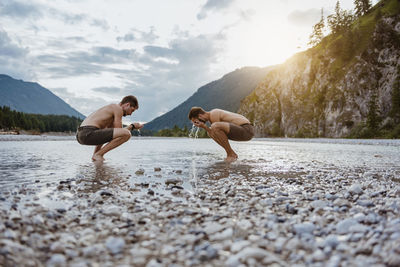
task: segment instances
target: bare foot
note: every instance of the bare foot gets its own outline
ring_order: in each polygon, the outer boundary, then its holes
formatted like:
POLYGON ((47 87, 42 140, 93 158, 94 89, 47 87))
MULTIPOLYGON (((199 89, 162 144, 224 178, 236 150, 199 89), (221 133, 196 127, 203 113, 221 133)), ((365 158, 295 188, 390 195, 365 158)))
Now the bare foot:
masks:
POLYGON ((92 157, 92 160, 95 161, 100 161, 100 162, 104 161, 104 160, 103 156, 96 154, 95 153, 92 157))
POLYGON ((225 159, 225 162, 229 162, 228 163, 236 161, 238 158, 239 157, 235 154, 233 155, 226 156, 228 157, 225 159))

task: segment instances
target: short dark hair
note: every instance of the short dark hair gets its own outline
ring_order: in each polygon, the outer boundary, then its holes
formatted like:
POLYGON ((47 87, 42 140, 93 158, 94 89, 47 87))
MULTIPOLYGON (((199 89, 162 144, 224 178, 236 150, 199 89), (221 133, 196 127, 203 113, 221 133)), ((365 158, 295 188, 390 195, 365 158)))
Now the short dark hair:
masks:
POLYGON ((189 120, 191 120, 193 118, 199 118, 197 117, 201 114, 205 114, 206 112, 205 110, 200 107, 192 107, 188 115, 189 120))
POLYGON ((136 97, 132 95, 127 95, 129 96, 126 96, 122 99, 120 103, 122 104, 129 103, 131 107, 135 107, 137 109, 139 108, 138 101, 136 97))

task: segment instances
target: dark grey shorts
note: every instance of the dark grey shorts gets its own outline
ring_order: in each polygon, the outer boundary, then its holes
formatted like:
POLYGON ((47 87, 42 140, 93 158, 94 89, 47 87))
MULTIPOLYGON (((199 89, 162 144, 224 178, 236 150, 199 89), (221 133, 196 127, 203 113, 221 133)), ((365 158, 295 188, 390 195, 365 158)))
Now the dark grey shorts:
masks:
POLYGON ((251 140, 254 136, 254 129, 253 125, 249 124, 245 124, 239 125, 241 126, 232 123, 228 123, 230 124, 230 130, 227 136, 228 136, 228 139, 235 141, 247 141, 251 140))
POLYGON ((83 127, 79 127, 76 136, 77 140, 80 144, 87 145, 99 145, 107 143, 111 141, 113 137, 113 128, 98 129, 100 128, 93 126, 81 126, 83 127))

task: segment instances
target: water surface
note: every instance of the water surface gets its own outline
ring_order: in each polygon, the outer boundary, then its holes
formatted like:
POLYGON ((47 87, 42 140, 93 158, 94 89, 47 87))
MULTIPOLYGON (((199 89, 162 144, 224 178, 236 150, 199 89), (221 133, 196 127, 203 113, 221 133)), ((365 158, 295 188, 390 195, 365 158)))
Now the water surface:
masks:
POLYGON ((170 138, 155 138, 135 137, 126 143, 105 155, 106 161, 100 168, 90 160, 94 147, 80 145, 72 138, 61 137, 52 139, 24 136, 17 136, 7 141, 0 141, 0 182, 1 190, 7 190, 17 185, 28 185, 33 183, 46 184, 71 179, 83 178, 99 182, 92 183, 100 185, 109 178, 129 180, 132 185, 144 183, 155 183, 162 184, 165 179, 178 177, 185 182, 184 186, 189 190, 193 190, 190 185, 195 184, 197 179, 217 178, 230 176, 234 178, 241 175, 262 175, 267 176, 271 174, 309 173, 315 171, 337 171, 349 169, 359 169, 361 173, 374 172, 389 178, 400 179, 400 140, 355 140, 333 139, 255 139, 249 142, 231 142, 232 146, 239 156, 239 161, 229 165, 224 163, 225 151, 210 139, 170 138), (140 169, 144 170, 143 176, 135 173, 140 169), (161 167, 161 171, 154 170, 161 167))

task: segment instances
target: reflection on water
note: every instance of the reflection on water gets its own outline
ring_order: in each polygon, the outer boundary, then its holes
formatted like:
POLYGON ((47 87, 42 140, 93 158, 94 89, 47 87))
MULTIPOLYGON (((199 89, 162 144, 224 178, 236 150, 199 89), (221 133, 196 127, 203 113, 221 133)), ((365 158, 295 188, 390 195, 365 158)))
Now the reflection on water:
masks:
POLYGON ((90 185, 90 190, 97 191, 104 187, 126 182, 132 187, 142 184, 146 184, 151 188, 162 191, 165 186, 165 180, 171 178, 180 178, 183 182, 183 186, 187 191, 195 193, 196 185, 203 179, 219 179, 228 177, 233 179, 251 177, 255 175, 267 177, 273 174, 284 177, 291 173, 302 173, 315 171, 345 169, 345 168, 385 172, 390 177, 395 178, 400 175, 400 170, 398 164, 400 160, 400 140, 385 142, 381 140, 364 142, 359 140, 324 140, 318 143, 318 139, 310 141, 306 140, 253 140, 249 142, 232 142, 232 146, 239 156, 239 160, 231 164, 227 164, 222 161, 225 157, 225 151, 210 139, 170 138, 141 138, 132 138, 129 142, 106 154, 106 162, 101 165, 95 165, 91 160, 93 147, 79 145, 75 140, 47 141, 14 141, 0 142, 0 191, 7 190, 17 185, 44 184, 56 185, 63 180, 70 180, 81 181, 90 185), (144 172, 140 175, 135 172, 140 169, 144 172))
POLYGON ((127 175, 122 172, 106 162, 100 164, 94 164, 82 165, 78 167, 77 183, 84 183, 84 191, 87 193, 94 193, 100 190, 120 185, 126 179, 127 175))
POLYGON ((217 161, 200 171, 201 178, 211 179, 216 180, 229 177, 231 178, 246 177, 246 178, 251 174, 254 167, 245 163, 239 161, 239 162, 228 163, 223 161, 217 161))

